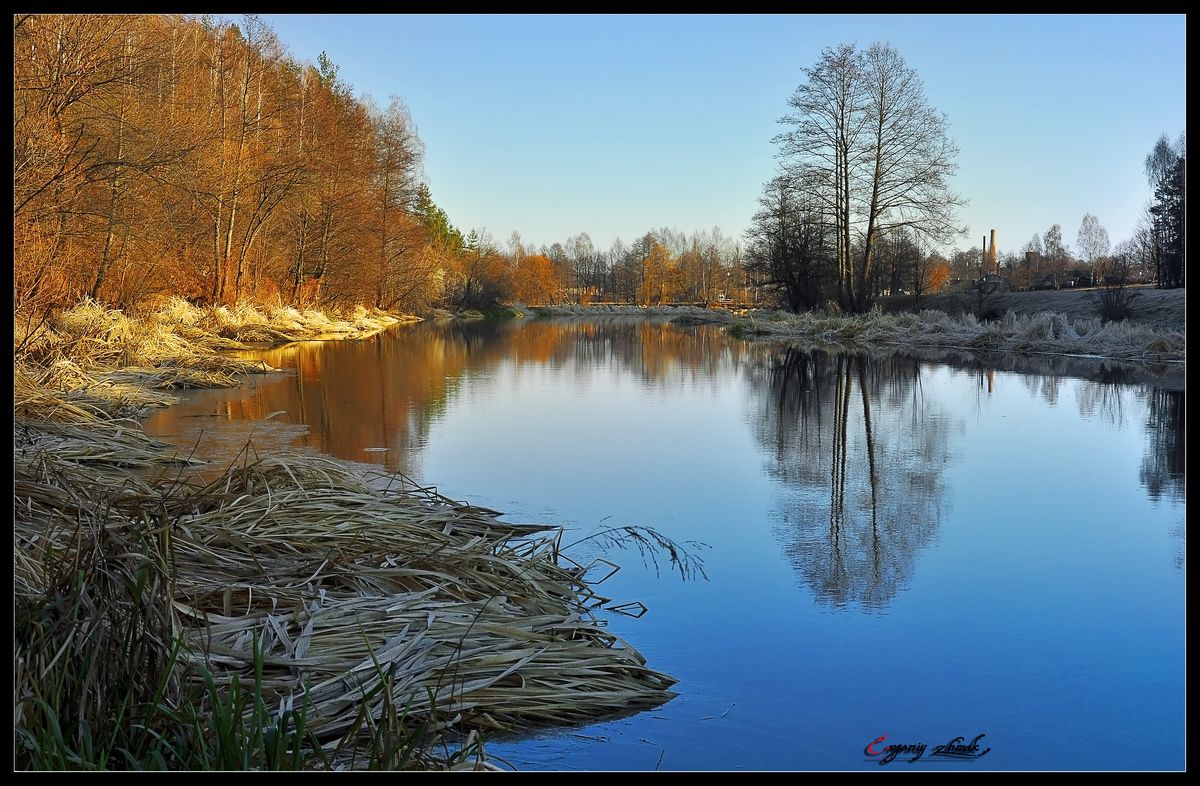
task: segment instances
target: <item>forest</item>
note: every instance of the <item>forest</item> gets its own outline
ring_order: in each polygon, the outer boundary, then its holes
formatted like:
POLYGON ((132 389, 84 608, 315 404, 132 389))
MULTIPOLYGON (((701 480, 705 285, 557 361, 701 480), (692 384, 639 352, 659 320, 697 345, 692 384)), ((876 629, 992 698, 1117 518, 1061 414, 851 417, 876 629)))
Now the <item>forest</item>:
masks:
MULTIPOLYGON (((323 52, 315 64, 296 61, 267 24, 252 15, 233 21, 173 15, 19 15, 14 17, 14 288, 17 311, 34 322, 85 297, 125 309, 160 294, 179 295, 199 305, 250 302, 307 307, 365 306, 397 312, 574 302, 737 304, 804 310, 833 302, 849 311, 864 311, 883 294, 932 292, 982 274, 981 250, 942 251, 963 238, 954 213, 966 200, 949 188, 957 167, 946 119, 926 102, 919 76, 890 45, 829 47, 790 99, 778 138, 780 169, 765 185, 759 208, 743 238, 663 227, 600 250, 584 232, 539 248, 528 247, 516 231, 502 244, 482 229, 460 230, 434 199, 422 169, 423 144, 403 100, 392 96, 385 106, 355 92, 323 52)), ((1073 255, 1059 224, 995 263, 1015 289, 1065 281, 1070 271, 1119 270, 1127 278, 1169 287, 1183 285, 1184 140, 1162 137, 1147 158, 1146 171, 1154 197, 1133 237, 1112 247, 1095 216, 1084 216, 1073 255)))

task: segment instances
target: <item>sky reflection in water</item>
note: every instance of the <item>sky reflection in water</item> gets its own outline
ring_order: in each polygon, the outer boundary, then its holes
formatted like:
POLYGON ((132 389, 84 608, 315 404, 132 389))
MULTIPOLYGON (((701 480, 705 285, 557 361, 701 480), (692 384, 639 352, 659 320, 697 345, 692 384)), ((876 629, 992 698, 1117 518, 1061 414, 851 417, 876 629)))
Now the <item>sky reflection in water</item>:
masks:
MULTIPOLYGON (((494 741, 488 750, 524 769, 842 769, 881 766, 863 753, 871 740, 936 744, 984 733, 989 754, 971 762, 894 761, 887 767, 989 769, 1166 769, 1183 767, 1184 603, 1184 396, 1181 375, 1072 359, 942 357, 936 360, 824 353, 732 340, 715 328, 614 319, 418 324, 363 343, 303 344, 261 354, 269 363, 295 370, 237 391, 202 391, 150 421, 148 430, 226 462, 250 437, 259 452, 295 445, 403 472, 453 497, 506 511, 510 519, 561 523, 572 529, 565 543, 616 523, 651 526, 680 541, 701 541, 708 581, 685 581, 626 552, 608 556, 624 566, 605 586, 605 595, 645 601, 651 612, 639 621, 614 616, 610 624, 661 669, 679 678, 680 697, 657 711, 518 741, 494 741)), ((595 540, 577 547, 581 558, 597 555, 595 540)))

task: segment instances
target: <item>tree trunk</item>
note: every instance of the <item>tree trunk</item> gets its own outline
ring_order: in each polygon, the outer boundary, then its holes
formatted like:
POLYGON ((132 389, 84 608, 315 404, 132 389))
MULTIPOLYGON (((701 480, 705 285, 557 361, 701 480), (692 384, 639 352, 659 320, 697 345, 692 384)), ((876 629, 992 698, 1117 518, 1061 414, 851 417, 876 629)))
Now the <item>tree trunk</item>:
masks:
MULTIPOLYGON (((110 263, 113 240, 116 226, 116 215, 119 191, 120 171, 120 166, 116 166, 110 184, 110 200, 107 221, 107 230, 101 258, 95 281, 91 290, 90 297, 95 300, 99 298, 100 291, 104 283, 110 263)), ((116 157, 119 162, 124 155, 123 133, 124 103, 118 114, 117 127, 117 150, 116 157)))

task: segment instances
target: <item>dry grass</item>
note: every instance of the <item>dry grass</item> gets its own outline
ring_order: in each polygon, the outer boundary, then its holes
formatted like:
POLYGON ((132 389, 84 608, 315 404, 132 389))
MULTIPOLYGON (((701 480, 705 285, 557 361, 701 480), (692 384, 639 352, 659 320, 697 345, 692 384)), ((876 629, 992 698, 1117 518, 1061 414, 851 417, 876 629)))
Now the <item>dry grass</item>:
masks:
POLYGON ((415 317, 399 317, 360 306, 342 314, 334 314, 313 310, 302 311, 290 306, 265 307, 243 302, 235 306, 197 307, 176 296, 162 302, 152 314, 152 318, 171 328, 187 327, 220 338, 248 344, 276 344, 308 340, 362 340, 403 321, 414 321, 415 317))
POLYGON ((227 383, 220 376, 247 372, 249 363, 216 353, 246 348, 252 344, 280 344, 296 341, 329 339, 360 340, 414 317, 399 317, 358 307, 340 317, 316 311, 299 311, 291 307, 265 308, 244 302, 235 306, 198 307, 176 296, 145 308, 140 316, 131 316, 89 300, 61 313, 31 337, 17 336, 14 345, 23 345, 22 360, 45 367, 64 358, 86 369, 171 369, 193 375, 191 379, 175 379, 167 382, 179 386, 190 384, 218 385, 227 383), (205 374, 215 375, 210 380, 200 376, 205 374))
MULTIPOLYGON (((1001 313, 1008 311, 1027 316, 1048 312, 1062 314, 1072 321, 1097 318, 1101 316, 1094 298, 1100 289, 1089 288, 1060 290, 1005 292, 995 294, 994 307, 1001 313)), ((1185 293, 1184 289, 1164 290, 1147 287, 1129 287, 1132 310, 1131 321, 1160 330, 1185 331, 1185 293)), ((944 311, 953 314, 971 312, 976 305, 976 294, 968 292, 923 295, 920 300, 921 308, 944 311)), ((880 298, 879 303, 884 312, 912 311, 914 298, 910 295, 880 298)))
POLYGON ((771 336, 853 348, 880 346, 899 348, 940 348, 1095 356, 1142 362, 1170 362, 1185 360, 1186 340, 1182 332, 1160 330, 1134 323, 1103 323, 1098 319, 1070 320, 1060 314, 1017 315, 1010 311, 997 322, 979 321, 972 315, 951 316, 941 311, 923 311, 919 313, 885 314, 875 311, 863 316, 845 316, 818 312, 761 314, 738 320, 730 330, 741 336, 771 336))
MULTIPOLYGON (((180 469, 192 459, 145 436, 136 418, 171 401, 174 387, 233 384, 258 366, 216 352, 258 330, 339 330, 344 326, 308 312, 278 309, 276 327, 264 328, 250 309, 202 311, 175 300, 140 321, 87 303, 60 316, 14 365, 14 589, 19 608, 18 665, 14 712, 29 761, 71 766, 103 766, 109 759, 80 753, 104 727, 109 738, 127 746, 126 701, 218 708, 221 729, 252 727, 259 717, 286 718, 303 707, 305 760, 358 767, 357 750, 371 751, 372 766, 411 766, 410 745, 393 745, 399 730, 425 748, 444 734, 577 723, 658 705, 670 699, 673 679, 648 667, 639 653, 606 629, 593 612, 610 604, 588 583, 586 570, 560 551, 560 529, 503 522, 495 511, 459 504, 396 476, 386 487, 336 461, 301 455, 244 456, 213 480, 180 469), (234 700, 248 684, 254 686, 254 702, 234 700), (51 743, 59 758, 31 752, 51 743), (133 672, 156 693, 129 681, 133 672), (91 663, 79 673, 71 661, 91 663)), ((364 310, 352 316, 355 331, 374 328, 378 316, 364 310)), ((203 722, 183 734, 191 741, 169 755, 207 739, 203 722)), ((249 752, 226 740, 216 761, 249 752)))
MULTIPOLYGON (((672 679, 647 667, 642 656, 604 628, 592 611, 608 603, 587 584, 584 571, 559 552, 559 530, 501 522, 494 512, 456 503, 410 485, 382 491, 337 462, 311 457, 265 457, 231 469, 213 482, 150 483, 131 470, 179 460, 130 435, 121 445, 90 446, 84 428, 35 428, 13 455, 17 481, 14 530, 18 595, 32 602, 54 585, 54 567, 105 550, 104 541, 125 542, 135 530, 169 541, 162 559, 169 567, 171 629, 185 641, 183 663, 212 674, 218 686, 257 680, 268 708, 308 707, 308 728, 331 752, 361 727, 364 711, 374 718, 399 710, 415 722, 456 729, 515 729, 544 724, 571 724, 661 704, 671 698, 672 679), (80 531, 80 511, 103 512, 101 525, 80 531), (263 649, 256 675, 256 646, 263 649)), ((134 560, 140 551, 128 543, 119 547, 134 560)))

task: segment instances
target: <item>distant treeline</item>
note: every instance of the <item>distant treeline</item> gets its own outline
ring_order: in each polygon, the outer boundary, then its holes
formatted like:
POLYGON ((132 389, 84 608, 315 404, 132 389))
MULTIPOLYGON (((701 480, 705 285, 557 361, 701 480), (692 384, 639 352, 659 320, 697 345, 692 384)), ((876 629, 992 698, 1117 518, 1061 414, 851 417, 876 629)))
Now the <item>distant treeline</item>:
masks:
MULTIPOLYGON (((422 144, 403 102, 393 97, 386 108, 356 95, 324 52, 313 65, 295 61, 266 24, 252 16, 237 21, 166 15, 15 15, 14 22, 14 285, 17 310, 43 313, 86 296, 123 307, 154 294, 176 294, 203 302, 270 301, 310 305, 361 304, 392 310, 599 301, 654 303, 731 301, 783 305, 797 310, 831 301, 858 312, 889 291, 933 292, 953 278, 978 276, 979 249, 939 257, 932 248, 954 234, 954 210, 962 201, 945 188, 957 153, 945 134, 945 120, 925 103, 919 80, 896 51, 885 45, 827 49, 791 99, 780 137, 782 173, 768 183, 744 247, 715 229, 689 235, 664 228, 600 251, 585 233, 538 249, 527 248, 515 232, 503 248, 483 232, 457 230, 422 180, 422 144)), ((1161 286, 1182 284, 1183 139, 1172 145, 1163 138, 1146 164, 1157 200, 1136 237, 1110 255, 1102 228, 1090 217, 1087 263, 1119 257, 1151 270, 1161 286)), ((1014 279, 1058 272, 1072 261, 1057 224, 1029 253, 999 259, 1014 279)))
POLYGON ((180 294, 198 301, 278 300, 303 304, 362 303, 388 309, 485 306, 508 300, 537 303, 579 299, 710 300, 744 282, 735 246, 715 235, 684 241, 678 233, 662 232, 598 253, 584 235, 533 253, 513 237, 506 254, 484 234, 459 232, 436 204, 421 177, 422 146, 406 108, 394 97, 386 108, 357 97, 324 53, 314 66, 293 60, 268 25, 251 16, 234 23, 205 18, 159 15, 21 15, 14 17, 14 284, 19 308, 54 308, 86 296, 126 306, 158 293, 180 294))

